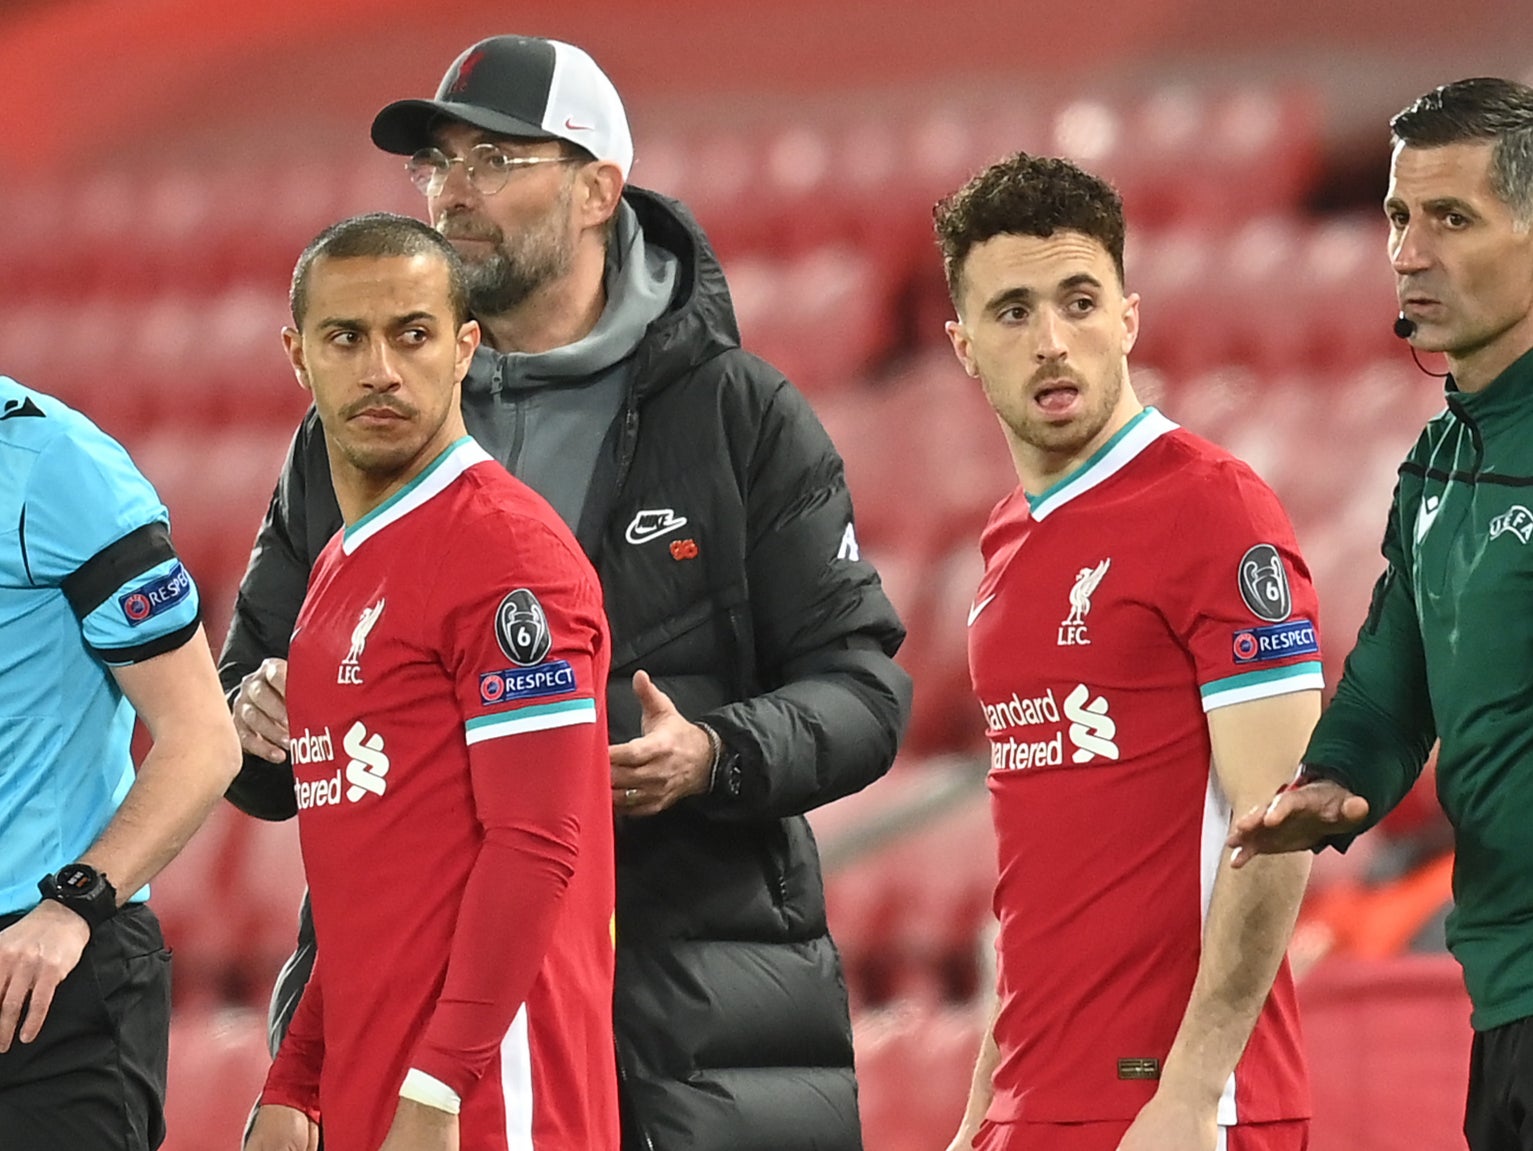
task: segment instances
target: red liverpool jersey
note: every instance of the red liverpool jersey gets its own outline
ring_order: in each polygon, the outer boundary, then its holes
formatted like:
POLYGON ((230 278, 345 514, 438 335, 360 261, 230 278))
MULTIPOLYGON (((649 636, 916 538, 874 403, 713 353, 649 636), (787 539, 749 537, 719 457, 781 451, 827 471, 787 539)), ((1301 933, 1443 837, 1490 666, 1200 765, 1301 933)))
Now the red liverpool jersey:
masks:
MULTIPOLYGON (((1243 462, 1183 430, 1151 407, 1139 415, 1078 470, 1037 498, 1017 491, 997 506, 981 540, 986 567, 969 619, 970 667, 991 744, 989 783, 998 842, 999 991, 1003 1000, 994 1030, 1000 1053, 990 1120, 1056 1122, 1132 1119, 1150 1098, 1190 997, 1199 961, 1202 928, 1231 813, 1213 772, 1205 713, 1220 706, 1322 686, 1315 595, 1286 517, 1272 492, 1243 462)), ((1308 1096, 1291 976, 1285 963, 1217 1110, 1220 1125, 1306 1117, 1308 1096)))
POLYGON ((599 583, 573 537, 547 504, 466 437, 450 447, 404 489, 330 541, 315 566, 291 644, 288 675, 290 750, 318 950, 316 970, 268 1079, 263 1101, 300 1107, 321 1120, 329 1151, 376 1151, 394 1117, 401 1085, 412 1068, 459 1094, 461 1145, 479 1151, 616 1151, 618 1135, 612 1016, 614 859, 604 695, 610 652, 599 583))

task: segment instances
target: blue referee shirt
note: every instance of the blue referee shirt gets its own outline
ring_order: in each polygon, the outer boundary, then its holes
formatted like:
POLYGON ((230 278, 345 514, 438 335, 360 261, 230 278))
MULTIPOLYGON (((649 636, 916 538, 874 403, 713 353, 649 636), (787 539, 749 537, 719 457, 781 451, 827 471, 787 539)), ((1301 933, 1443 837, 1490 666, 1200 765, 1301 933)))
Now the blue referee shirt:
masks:
POLYGON ((170 545, 167 509, 120 445, 63 403, 0 375, 0 914, 27 910, 39 902, 38 879, 75 860, 98 838, 126 794, 135 776, 129 750, 134 714, 108 667, 135 663, 179 647, 195 633, 199 620, 198 592, 170 545))

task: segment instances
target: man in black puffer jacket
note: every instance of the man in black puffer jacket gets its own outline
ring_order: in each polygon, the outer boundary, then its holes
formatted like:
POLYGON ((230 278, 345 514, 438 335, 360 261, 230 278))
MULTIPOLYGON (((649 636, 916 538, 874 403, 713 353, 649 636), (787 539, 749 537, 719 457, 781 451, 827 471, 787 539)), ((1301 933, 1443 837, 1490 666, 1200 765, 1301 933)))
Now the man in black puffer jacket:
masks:
MULTIPOLYGON (((803 812, 865 787, 890 767, 910 705, 910 680, 892 661, 904 633, 872 567, 859 558, 842 461, 802 396, 771 366, 742 350, 724 276, 700 229, 682 204, 626 184, 633 149, 618 94, 585 52, 554 41, 503 35, 472 46, 447 71, 435 100, 397 101, 374 120, 374 142, 404 156, 436 224, 459 248, 474 275, 472 305, 485 337, 462 390, 467 429, 493 455, 547 498, 572 527, 601 575, 614 645, 608 696, 617 827, 616 1026, 625 1151, 851 1151, 861 1147, 845 982, 827 928, 819 861, 803 812)), ((312 411, 297 434, 242 584, 220 668, 247 756, 228 798, 253 816, 283 820, 296 812, 286 747, 284 655, 314 558, 340 525, 322 434, 312 411)), ((313 963, 306 907, 297 951, 272 1000, 275 1044, 313 963)))

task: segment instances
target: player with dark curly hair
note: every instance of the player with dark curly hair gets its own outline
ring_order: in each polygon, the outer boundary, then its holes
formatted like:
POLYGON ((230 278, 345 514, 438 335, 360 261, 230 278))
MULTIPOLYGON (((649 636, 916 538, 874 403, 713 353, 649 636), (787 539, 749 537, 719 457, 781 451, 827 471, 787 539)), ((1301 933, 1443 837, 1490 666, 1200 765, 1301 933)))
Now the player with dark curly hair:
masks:
POLYGON ((950 1151, 1301 1151, 1308 1142, 1308 1096, 1292 982, 1283 957, 1309 869, 1305 857, 1287 856, 1235 873, 1221 849, 1232 815, 1283 783, 1319 712, 1321 673, 1315 594, 1286 516, 1271 491, 1246 465, 1138 402, 1126 363, 1139 329, 1139 296, 1124 292, 1122 201, 1108 183, 1063 160, 1019 154, 993 165, 936 207, 936 224, 957 316, 947 327, 957 356, 996 410, 1020 483, 995 509, 981 541, 986 567, 969 616, 970 665, 992 749, 989 781, 999 849, 997 1006, 977 1064, 968 1109, 950 1151))

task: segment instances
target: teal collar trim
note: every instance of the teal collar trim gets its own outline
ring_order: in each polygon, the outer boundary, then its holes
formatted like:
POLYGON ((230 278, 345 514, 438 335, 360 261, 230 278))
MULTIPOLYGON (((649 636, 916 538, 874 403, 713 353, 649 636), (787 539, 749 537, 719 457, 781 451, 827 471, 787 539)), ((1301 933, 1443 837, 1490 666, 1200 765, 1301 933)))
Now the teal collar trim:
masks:
POLYGON ((1140 454, 1147 446, 1167 433, 1180 427, 1152 406, 1142 410, 1079 467, 1037 496, 1026 494, 1033 520, 1042 520, 1058 508, 1109 479, 1140 454))
POLYGON ((398 491, 345 529, 343 533, 343 552, 350 556, 367 539, 422 505, 451 485, 468 468, 491 459, 481 446, 469 436, 463 436, 448 446, 429 464, 398 491))

